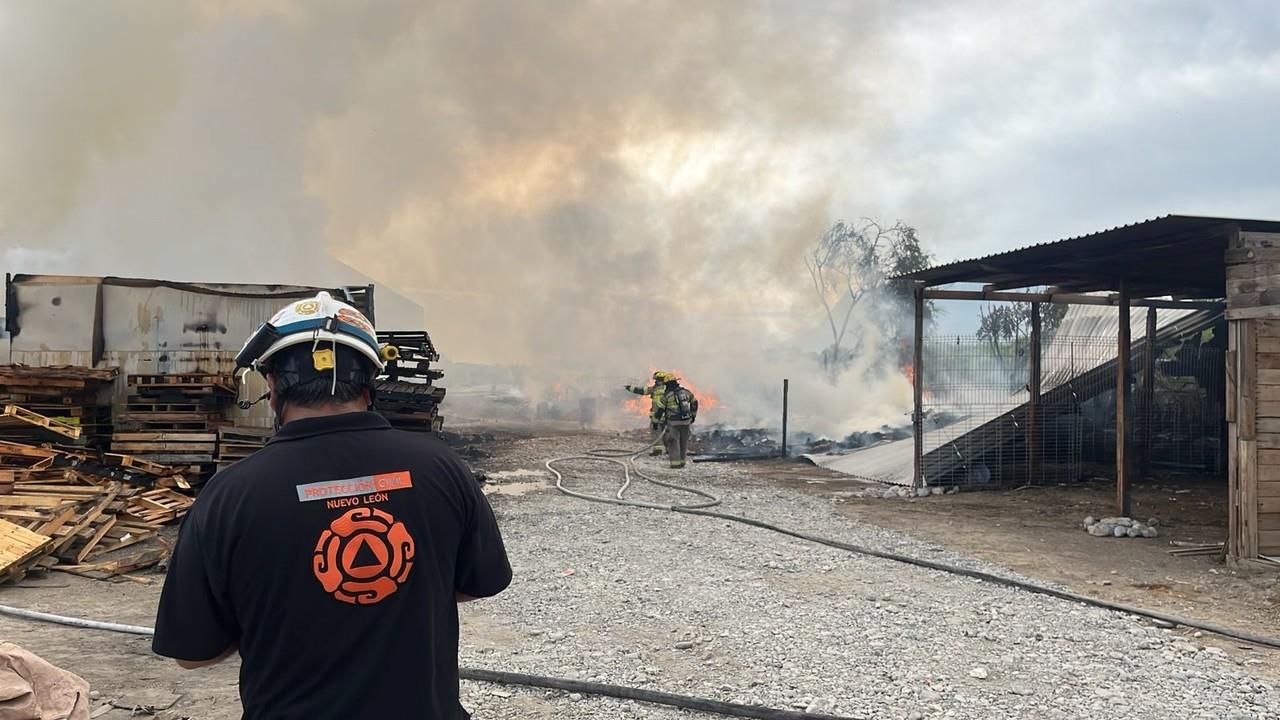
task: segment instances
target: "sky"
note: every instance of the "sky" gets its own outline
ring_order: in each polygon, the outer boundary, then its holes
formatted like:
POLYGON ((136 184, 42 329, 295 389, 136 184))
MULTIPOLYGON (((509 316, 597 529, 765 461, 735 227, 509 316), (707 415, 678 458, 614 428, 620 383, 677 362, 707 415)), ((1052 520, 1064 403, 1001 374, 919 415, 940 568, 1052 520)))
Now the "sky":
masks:
MULTIPOLYGON (((128 275, 192 280, 328 284, 341 281, 345 266, 418 302, 437 345, 452 360, 542 368, 537 386, 565 377, 639 380, 657 366, 679 368, 725 397, 722 420, 746 425, 770 412, 779 378, 792 376, 796 405, 812 424, 835 432, 898 420, 911 395, 902 377, 854 374, 833 389, 814 379, 814 354, 824 346, 824 316, 802 262, 803 254, 834 220, 867 217, 913 225, 938 262, 976 256, 1174 213, 1280 219, 1274 118, 1280 117, 1280 4, 1269 2, 994 2, 737 2, 380 2, 358 5, 320 0, 72 3, 0 2, 0 271, 128 275)), ((941 327, 950 333, 971 331, 976 307, 952 303, 941 327)), ((871 338, 870 354, 894 352, 890 343, 871 338)))

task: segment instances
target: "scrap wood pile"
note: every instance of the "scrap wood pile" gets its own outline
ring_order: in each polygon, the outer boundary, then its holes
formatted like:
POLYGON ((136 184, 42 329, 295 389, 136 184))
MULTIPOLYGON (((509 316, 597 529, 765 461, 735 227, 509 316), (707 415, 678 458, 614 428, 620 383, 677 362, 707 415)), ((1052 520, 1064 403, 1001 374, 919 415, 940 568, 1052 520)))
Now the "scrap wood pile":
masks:
POLYGON ((378 342, 396 347, 399 357, 388 362, 376 383, 376 408, 395 427, 406 430, 423 431, 439 430, 443 424, 443 417, 438 414, 439 404, 443 401, 446 389, 433 384, 444 376, 443 372, 430 368, 431 364, 440 358, 427 332, 378 332, 378 342))
POLYGON ((158 563, 166 554, 161 547, 128 557, 105 560, 104 555, 136 544, 155 536, 161 526, 185 515, 193 500, 171 488, 144 488, 96 471, 86 464, 60 450, 0 441, 0 583, 20 579, 33 569, 61 570, 96 577, 109 577, 158 563))
POLYGON ((107 396, 117 375, 116 368, 99 369, 70 366, 37 367, 18 365, 0 365, 0 431, 8 438, 29 441, 77 442, 92 447, 105 447, 111 431, 110 407, 107 396), (50 423, 31 422, 32 414, 46 418, 50 423))

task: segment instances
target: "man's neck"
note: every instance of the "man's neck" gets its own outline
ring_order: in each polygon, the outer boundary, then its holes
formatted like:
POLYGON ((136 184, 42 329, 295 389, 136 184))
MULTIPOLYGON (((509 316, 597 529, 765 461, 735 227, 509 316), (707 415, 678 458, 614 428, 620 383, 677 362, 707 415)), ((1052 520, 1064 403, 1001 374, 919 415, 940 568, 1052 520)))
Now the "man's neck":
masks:
POLYGON ((339 404, 329 404, 313 407, 305 407, 288 404, 284 407, 281 416, 281 424, 286 424, 293 421, 307 418, 324 417, 367 411, 367 405, 358 400, 347 403, 339 404))

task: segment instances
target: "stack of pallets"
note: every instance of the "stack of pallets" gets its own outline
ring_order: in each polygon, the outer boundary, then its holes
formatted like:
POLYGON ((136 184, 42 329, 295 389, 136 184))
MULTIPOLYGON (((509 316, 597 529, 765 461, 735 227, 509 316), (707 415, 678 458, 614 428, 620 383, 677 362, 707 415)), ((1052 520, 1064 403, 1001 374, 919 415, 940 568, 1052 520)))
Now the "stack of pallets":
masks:
POLYGON ((443 372, 430 368, 431 363, 439 360, 439 356, 427 332, 408 332, 391 331, 378 333, 380 343, 394 345, 399 352, 399 358, 389 362, 376 383, 376 408, 396 428, 417 431, 441 430, 444 418, 439 414, 439 406, 447 393, 445 389, 434 384, 443 377, 443 372))
POLYGON ((200 475, 211 473, 217 458, 217 430, 227 423, 225 412, 235 400, 234 379, 228 375, 185 373, 169 374, 129 375, 127 379, 129 394, 126 402, 115 414, 111 450, 134 458, 181 467, 200 475))
POLYGON ((110 469, 84 460, 85 454, 74 451, 0 441, 0 582, 22 578, 31 569, 58 569, 97 577, 113 575, 159 561, 164 551, 156 548, 136 557, 97 562, 107 553, 139 543, 154 536, 161 525, 179 519, 191 505, 191 498, 171 489, 158 487, 146 488, 116 478, 110 469))
POLYGON ((262 448, 273 433, 272 430, 260 428, 231 426, 223 426, 218 428, 217 435, 217 462, 220 469, 248 456, 262 448))
MULTIPOLYGON (((117 375, 116 368, 99 369, 70 366, 42 367, 15 365, 0 365, 0 406, 16 406, 43 416, 63 425, 79 428, 78 442, 93 447, 105 447, 111 435, 111 413, 108 398, 109 390, 117 375)), ((43 440, 52 440, 49 434, 36 434, 43 440)))

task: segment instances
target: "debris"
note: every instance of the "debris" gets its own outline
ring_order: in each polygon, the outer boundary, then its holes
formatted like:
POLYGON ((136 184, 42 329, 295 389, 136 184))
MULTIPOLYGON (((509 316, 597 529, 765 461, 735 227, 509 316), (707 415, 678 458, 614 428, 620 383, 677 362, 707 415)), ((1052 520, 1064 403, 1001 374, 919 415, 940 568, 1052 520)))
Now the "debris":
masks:
POLYGON ((973 678, 983 680, 988 679, 989 675, 989 671, 983 666, 977 666, 969 671, 969 676, 973 678))
POLYGON ((1085 518, 1084 529, 1091 535, 1098 537, 1156 538, 1159 534, 1157 528, 1149 524, 1145 524, 1127 517, 1105 517, 1098 520, 1090 516, 1085 518))

